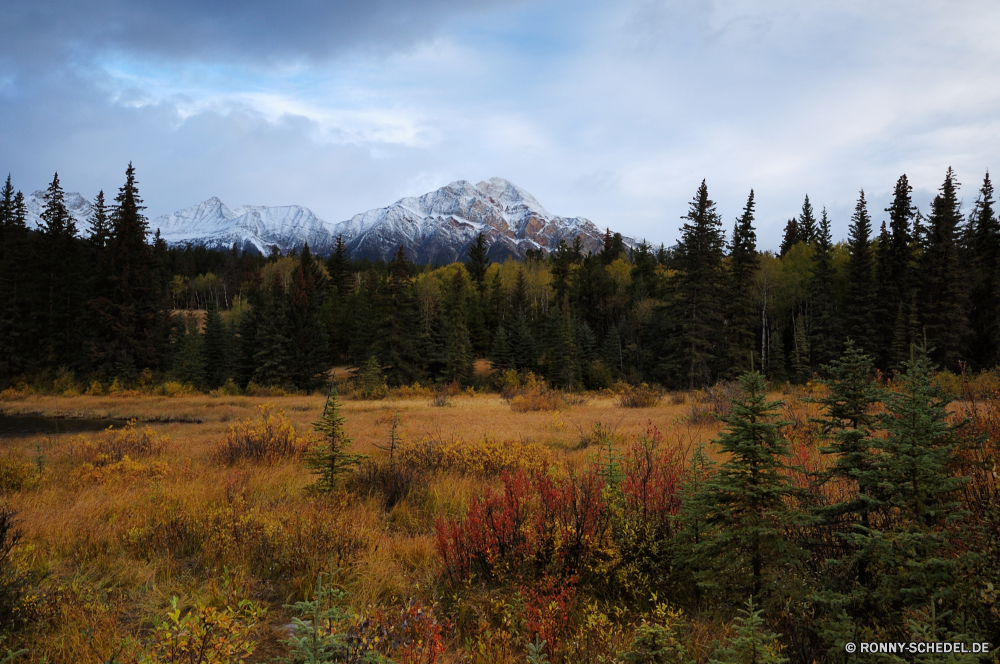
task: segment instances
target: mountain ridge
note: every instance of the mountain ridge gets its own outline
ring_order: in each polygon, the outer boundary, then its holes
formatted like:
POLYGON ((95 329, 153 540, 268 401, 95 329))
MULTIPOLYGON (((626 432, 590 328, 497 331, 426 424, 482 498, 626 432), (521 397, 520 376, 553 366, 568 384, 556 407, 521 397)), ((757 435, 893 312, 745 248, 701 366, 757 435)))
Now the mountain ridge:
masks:
MULTIPOLYGON (((321 256, 332 253, 339 235, 350 258, 390 260, 402 243, 410 259, 418 263, 447 263, 464 259, 479 233, 483 232, 491 259, 523 258, 528 250, 554 251, 562 239, 571 244, 578 235, 584 251, 601 251, 604 235, 594 223, 583 217, 569 218, 550 214, 531 193, 502 178, 496 177, 474 184, 461 179, 419 196, 403 197, 390 205, 356 214, 349 219, 338 223, 325 222, 307 208, 297 205, 275 206, 245 205, 230 209, 218 196, 148 221, 151 233, 158 229, 169 246, 200 245, 215 249, 230 249, 235 244, 242 250, 267 254, 275 244, 283 254, 308 244, 313 252, 321 256)), ((77 193, 66 193, 67 206, 81 234, 88 234, 91 204, 77 193)), ((39 225, 46 192, 37 190, 28 198, 29 224, 39 225)), ((626 244, 637 244, 633 238, 625 238, 626 244)))

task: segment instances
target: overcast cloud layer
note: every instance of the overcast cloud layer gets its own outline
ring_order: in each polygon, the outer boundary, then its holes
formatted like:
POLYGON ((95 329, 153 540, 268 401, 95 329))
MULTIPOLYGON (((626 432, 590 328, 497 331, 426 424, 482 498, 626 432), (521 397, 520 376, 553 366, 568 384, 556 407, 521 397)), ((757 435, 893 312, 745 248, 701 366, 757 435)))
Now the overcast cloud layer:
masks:
POLYGON ((799 211, 804 194, 832 214, 836 239, 842 239, 859 190, 864 187, 874 219, 880 222, 896 177, 906 172, 924 210, 951 165, 957 169, 967 207, 1000 148, 1000 4, 989 0, 921 2, 638 0, 630 2, 462 0, 371 0, 364 2, 166 1, 27 2, 0 0, 5 39, 0 42, 0 167, 26 193, 45 186, 57 170, 65 188, 92 198, 99 189, 115 192, 131 159, 151 218, 219 195, 229 206, 302 204, 330 222, 456 181, 503 176, 534 194, 551 213, 581 217, 657 244, 674 242, 688 203, 703 177, 729 228, 752 187, 756 191, 760 245, 776 249, 785 220, 799 211))

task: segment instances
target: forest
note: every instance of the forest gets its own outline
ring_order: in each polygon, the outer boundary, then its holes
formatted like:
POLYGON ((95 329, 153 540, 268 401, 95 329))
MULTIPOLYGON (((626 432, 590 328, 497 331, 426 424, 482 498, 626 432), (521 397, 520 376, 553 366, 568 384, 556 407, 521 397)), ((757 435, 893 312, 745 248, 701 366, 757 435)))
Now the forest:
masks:
POLYGON ((494 264, 480 235, 463 264, 414 266, 401 246, 390 263, 349 260, 341 243, 331 256, 171 248, 149 230, 132 165, 113 203, 95 198, 91 237, 79 237, 54 177, 39 231, 27 229, 23 195, 8 180, 2 191, 0 409, 4 415, 125 420, 100 432, 0 437, 0 662, 185 663, 262 662, 806 664, 855 661, 997 662, 1000 642, 1000 486, 996 475, 1000 434, 1000 229, 988 173, 966 213, 951 168, 928 210, 917 210, 905 175, 877 232, 862 191, 845 241, 833 243, 830 218, 806 199, 775 253, 757 250, 753 191, 728 235, 704 182, 693 195, 676 247, 629 246, 609 230, 601 253, 584 255, 577 244, 494 264), (847 644, 944 642, 988 645, 988 652, 851 654, 847 644))

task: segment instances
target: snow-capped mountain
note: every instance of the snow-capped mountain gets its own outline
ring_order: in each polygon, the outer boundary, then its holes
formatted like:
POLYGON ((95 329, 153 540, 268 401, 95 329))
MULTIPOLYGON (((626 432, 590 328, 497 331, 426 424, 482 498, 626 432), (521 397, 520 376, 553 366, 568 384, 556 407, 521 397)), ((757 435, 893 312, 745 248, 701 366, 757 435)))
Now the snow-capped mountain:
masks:
MULTIPOLYGON (((150 220, 150 232, 159 229, 164 240, 172 246, 199 245, 218 249, 239 248, 267 254, 275 244, 284 253, 308 243, 314 254, 329 255, 340 235, 351 257, 390 260, 402 244, 411 260, 421 263, 446 263, 463 259, 479 233, 484 233, 492 260, 502 260, 508 256, 523 258, 528 249, 554 250, 564 238, 569 244, 579 235, 585 251, 600 251, 603 234, 595 224, 582 217, 567 218, 549 214, 531 194, 502 178, 495 177, 475 185, 461 179, 422 196, 404 198, 387 207, 370 210, 338 223, 325 222, 302 206, 243 206, 231 209, 215 197, 188 208, 150 220)), ((88 235, 91 205, 77 193, 66 193, 66 203, 81 235, 88 235)), ((43 190, 28 197, 29 224, 38 225, 45 202, 43 190)))
MULTIPOLYGON (((79 193, 64 193, 64 200, 70 216, 74 219, 78 234, 85 237, 89 235, 91 230, 90 224, 88 219, 92 209, 91 204, 79 193)), ((29 229, 43 226, 40 216, 46 206, 46 191, 38 190, 25 198, 26 216, 26 223, 29 229)))

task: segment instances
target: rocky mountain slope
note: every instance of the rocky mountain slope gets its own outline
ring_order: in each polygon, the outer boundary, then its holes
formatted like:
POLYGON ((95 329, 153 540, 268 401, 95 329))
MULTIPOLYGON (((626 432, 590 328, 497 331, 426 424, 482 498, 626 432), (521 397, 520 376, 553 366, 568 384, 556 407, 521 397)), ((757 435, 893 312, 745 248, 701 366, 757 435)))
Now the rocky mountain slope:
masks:
MULTIPOLYGON (((199 204, 149 221, 151 231, 159 229, 164 239, 173 246, 191 244, 226 250, 236 244, 242 249, 268 253, 275 244, 283 253, 308 243, 313 253, 328 255, 340 235, 351 257, 389 260, 402 244, 411 260, 421 263, 445 263, 464 259, 479 232, 485 235, 491 259, 502 260, 509 256, 523 258, 528 249, 554 250, 562 239, 570 243, 579 235, 585 251, 600 251, 604 232, 586 218, 568 218, 549 214, 531 194, 504 179, 496 177, 474 185, 462 179, 418 197, 403 198, 389 206, 357 214, 347 221, 332 223, 320 219, 304 206, 243 206, 231 209, 214 197, 199 204)), ((81 234, 89 233, 90 204, 78 194, 67 193, 67 204, 81 234)), ((38 191, 28 198, 29 222, 37 225, 44 202, 44 192, 38 191)))

